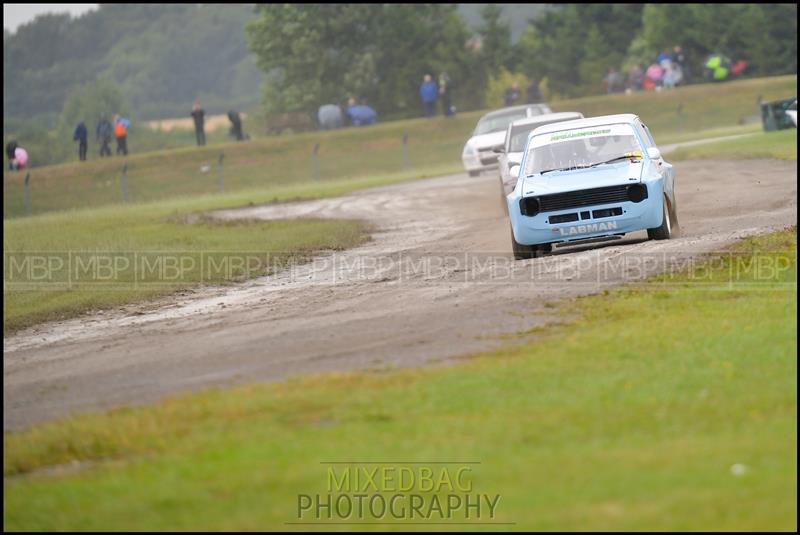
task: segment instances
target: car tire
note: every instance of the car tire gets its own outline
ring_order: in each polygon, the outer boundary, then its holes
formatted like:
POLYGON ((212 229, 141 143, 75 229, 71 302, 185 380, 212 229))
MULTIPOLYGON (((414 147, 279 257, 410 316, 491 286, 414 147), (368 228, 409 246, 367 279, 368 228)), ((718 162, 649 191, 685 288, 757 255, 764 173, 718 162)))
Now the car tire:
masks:
POLYGON ((469 176, 472 177, 476 177, 480 175, 480 171, 468 171, 469 176))
POLYGON ((524 245, 517 242, 513 234, 513 229, 510 228, 511 235, 512 249, 515 260, 522 260, 534 258, 538 258, 544 255, 544 253, 552 251, 552 244, 534 245, 524 245))
POLYGON ((673 220, 667 199, 665 196, 663 202, 663 213, 662 222, 660 226, 656 228, 647 229, 648 238, 652 240, 662 240, 671 239, 673 236, 673 220))
POLYGON ((670 204, 671 222, 672 229, 671 238, 672 239, 680 237, 682 233, 681 227, 678 219, 677 212, 677 204, 670 204))

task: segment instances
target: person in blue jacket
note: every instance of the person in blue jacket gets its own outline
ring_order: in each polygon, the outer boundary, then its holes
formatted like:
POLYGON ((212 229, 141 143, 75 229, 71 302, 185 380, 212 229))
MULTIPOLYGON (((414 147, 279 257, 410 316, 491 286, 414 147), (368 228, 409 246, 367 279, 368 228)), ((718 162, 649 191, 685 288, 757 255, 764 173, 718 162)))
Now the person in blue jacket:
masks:
POLYGON ((355 98, 350 98, 348 102, 347 113, 353 126, 364 126, 377 123, 377 114, 375 110, 366 104, 356 104, 355 98))
POLYGON ((431 74, 425 74, 423 81, 419 89, 420 95, 423 103, 424 113, 426 117, 434 117, 436 113, 436 102, 438 94, 438 86, 433 80, 431 74))
POLYGON ((74 132, 73 140, 79 142, 79 157, 80 161, 85 161, 88 147, 88 131, 83 120, 77 126, 74 132))

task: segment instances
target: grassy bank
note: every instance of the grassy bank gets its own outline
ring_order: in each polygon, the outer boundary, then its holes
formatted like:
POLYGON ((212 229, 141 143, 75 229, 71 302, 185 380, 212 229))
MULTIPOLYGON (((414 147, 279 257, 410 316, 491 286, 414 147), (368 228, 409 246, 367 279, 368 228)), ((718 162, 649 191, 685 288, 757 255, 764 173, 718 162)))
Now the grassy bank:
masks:
POLYGON ((797 160, 797 129, 791 129, 775 132, 761 132, 736 139, 677 149, 669 155, 669 160, 679 160, 707 158, 757 159, 761 158, 770 159, 797 160))
MULTIPOLYGON (((133 154, 127 161, 128 197, 134 203, 188 195, 211 194, 219 191, 218 163, 220 154, 224 152, 223 167, 225 191, 239 191, 318 183, 406 172, 420 175, 461 170, 460 152, 482 112, 471 112, 451 118, 419 119, 392 122, 374 126, 260 139, 239 143, 220 143, 201 148, 193 147, 141 154, 133 154), (318 161, 312 155, 318 143, 318 161), (407 149, 402 143, 407 133, 407 149)), ((736 128, 744 118, 757 113, 756 100, 759 95, 768 100, 796 93, 796 76, 784 76, 715 84, 701 84, 658 93, 644 92, 628 95, 610 95, 552 102, 553 111, 578 110, 589 116, 623 112, 638 113, 648 124, 660 144, 705 137, 707 131, 736 128)), ((116 158, 71 163, 32 169, 29 183, 32 213, 92 207, 119 202, 122 197, 122 159, 116 158)), ((5 172, 4 218, 25 215, 23 174, 5 172)))
POLYGON ((304 377, 277 384, 257 385, 177 396, 155 405, 73 417, 4 436, 4 525, 6 529, 168 529, 251 530, 291 528, 285 522, 297 521, 298 495, 326 492, 326 461, 471 461, 474 492, 502 495, 493 521, 516 523, 505 529, 568 530, 796 530, 797 347, 796 228, 780 233, 743 240, 732 254, 684 273, 568 302, 560 307, 567 323, 538 330, 534 342, 485 354, 453 366, 304 377))
POLYGON ((324 249, 342 250, 354 246, 366 240, 368 230, 365 222, 346 220, 300 220, 222 222, 206 220, 190 223, 178 216, 170 216, 169 202, 162 205, 100 209, 77 216, 62 213, 36 218, 35 223, 14 221, 6 222, 4 230, 4 335, 43 321, 71 318, 88 311, 124 304, 134 303, 204 284, 217 285, 272 273, 324 249), (44 279, 34 267, 39 258, 47 258, 48 271, 44 279))

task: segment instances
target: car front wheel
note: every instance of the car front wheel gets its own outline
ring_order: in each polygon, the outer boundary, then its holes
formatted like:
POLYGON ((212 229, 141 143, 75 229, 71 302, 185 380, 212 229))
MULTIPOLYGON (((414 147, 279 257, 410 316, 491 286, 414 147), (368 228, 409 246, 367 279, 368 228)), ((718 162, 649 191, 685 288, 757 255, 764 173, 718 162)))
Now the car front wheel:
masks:
POLYGON ((510 229, 511 235, 512 249, 515 260, 521 260, 540 257, 544 255, 544 253, 549 252, 552 250, 551 244, 536 245, 524 245, 517 242, 513 234, 513 229, 510 229))
POLYGON ((650 229, 647 230, 648 238, 654 240, 662 240, 671 239, 673 236, 673 223, 667 199, 665 197, 662 204, 663 206, 663 216, 661 225, 659 227, 650 229))

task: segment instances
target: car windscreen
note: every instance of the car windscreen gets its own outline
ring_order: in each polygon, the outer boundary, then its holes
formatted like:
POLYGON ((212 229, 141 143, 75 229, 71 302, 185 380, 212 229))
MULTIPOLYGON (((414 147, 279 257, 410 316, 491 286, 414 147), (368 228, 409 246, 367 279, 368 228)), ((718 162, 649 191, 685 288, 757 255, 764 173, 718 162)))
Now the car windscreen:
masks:
POLYGON ((525 118, 526 114, 525 109, 517 112, 489 117, 481 120, 476 127, 473 135, 479 135, 506 130, 509 124, 514 121, 520 119, 525 118))
POLYGON ((630 124, 615 124, 542 134, 532 137, 528 150, 524 171, 527 176, 554 170, 565 170, 597 166, 634 157, 642 158, 642 148, 630 124))

